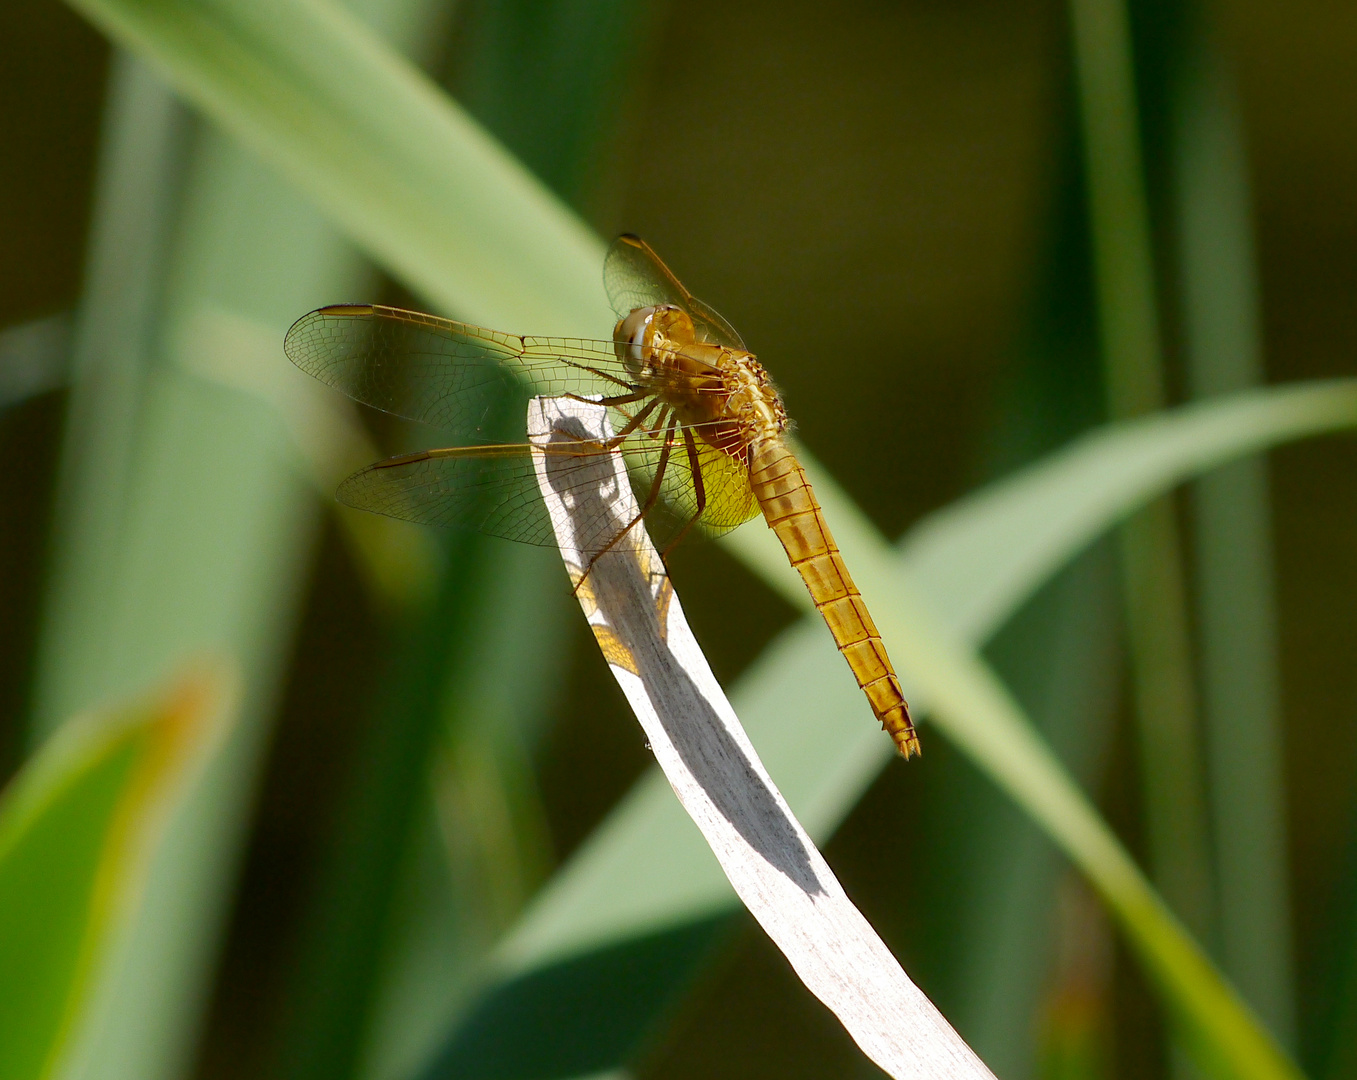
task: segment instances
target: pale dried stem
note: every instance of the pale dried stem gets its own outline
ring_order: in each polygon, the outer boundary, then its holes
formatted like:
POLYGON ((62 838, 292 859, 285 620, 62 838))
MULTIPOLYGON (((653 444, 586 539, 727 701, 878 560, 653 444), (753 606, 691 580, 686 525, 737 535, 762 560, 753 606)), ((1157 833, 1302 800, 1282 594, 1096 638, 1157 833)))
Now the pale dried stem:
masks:
MULTIPOLYGON (((578 487, 578 458, 574 458, 569 492, 561 493, 553 485, 552 454, 537 454, 538 481, 553 520, 561 553, 585 615, 671 786, 715 854, 737 895, 787 958, 807 988, 835 1013, 867 1056, 893 1078, 992 1078, 991 1073, 911 980, 853 904, 767 774, 690 631, 660 557, 640 527, 595 561, 585 578, 588 555, 638 512, 620 457, 599 455, 597 487, 587 496, 578 487)), ((610 436, 604 408, 587 402, 539 398, 529 406, 528 431, 535 445, 571 438, 603 442, 610 436)))

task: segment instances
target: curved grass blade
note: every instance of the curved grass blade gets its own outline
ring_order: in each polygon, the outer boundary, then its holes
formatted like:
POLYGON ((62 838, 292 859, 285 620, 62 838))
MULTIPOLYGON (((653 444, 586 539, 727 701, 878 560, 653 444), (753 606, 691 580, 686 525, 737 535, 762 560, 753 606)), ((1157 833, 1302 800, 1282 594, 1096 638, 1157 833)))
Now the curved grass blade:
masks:
POLYGON ((0 797, 0 1075, 17 1080, 52 1076, 78 1056, 110 957, 140 894, 153 849, 171 811, 221 735, 231 694, 229 679, 210 671, 187 677, 159 699, 119 710, 99 712, 64 725, 23 768, 0 797))
MULTIPOLYGON (((1206 772, 1202 757, 1183 544, 1173 504, 1165 498, 1144 507, 1119 527, 1122 596, 1141 789, 1140 807, 1151 874, 1173 911, 1199 940, 1212 940, 1215 929, 1215 882, 1207 814, 1206 772)), ((1160 410, 1168 402, 1136 75, 1137 49, 1133 48, 1128 0, 1069 0, 1074 87, 1080 116, 1087 208, 1106 399, 1109 416, 1120 419, 1160 410)), ((1182 1080, 1191 1076, 1175 1051, 1169 1072, 1182 1080)))
MULTIPOLYGON (((63 458, 71 480, 59 492, 55 550, 34 701, 40 728, 137 686, 201 649, 227 647, 240 662, 244 704, 234 737, 177 816, 150 877, 129 947, 118 952, 117 988, 102 1014, 84 1078, 177 1076, 199 1031, 254 782, 298 600, 317 507, 301 483, 294 449, 278 417, 265 404, 198 378, 195 361, 230 345, 216 338, 183 339, 205 311, 227 311, 272 327, 273 352, 296 312, 355 289, 365 272, 356 255, 316 212, 271 172, 209 127, 190 133, 192 120, 158 79, 125 56, 118 69, 134 71, 136 96, 150 104, 111 129, 101 203, 96 209, 87 293, 82 302, 63 458)), ((367 7, 376 24, 395 1, 375 0, 367 7)), ((125 78, 114 101, 128 98, 125 78)))
MULTIPOLYGON (((1285 1045, 1295 1046, 1297 1025, 1287 838, 1278 619, 1269 483, 1265 462, 1245 460, 1197 483, 1192 500, 1204 742, 1208 760, 1221 964, 1285 1045)), ((1189 41, 1173 75, 1175 183, 1185 366, 1189 392, 1198 399, 1263 383, 1265 378, 1257 260, 1252 233, 1253 210, 1241 107, 1208 9, 1200 5, 1188 15, 1189 41)))
POLYGON ((244 0, 192 3, 176 0, 74 0, 73 7, 160 69, 181 92, 253 152, 279 167, 347 233, 404 282, 442 307, 489 326, 589 336, 612 324, 597 280, 605 248, 573 213, 428 79, 345 9, 322 0, 244 0))

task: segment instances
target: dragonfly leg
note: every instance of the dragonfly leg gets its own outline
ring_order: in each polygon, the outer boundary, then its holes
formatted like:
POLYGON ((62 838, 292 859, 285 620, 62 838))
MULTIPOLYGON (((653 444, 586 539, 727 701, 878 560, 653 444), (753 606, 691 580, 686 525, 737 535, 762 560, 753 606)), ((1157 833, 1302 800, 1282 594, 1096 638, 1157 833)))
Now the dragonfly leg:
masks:
POLYGON ((609 382, 625 388, 629 391, 633 389, 633 385, 607 372, 589 365, 569 360, 563 357, 557 358, 567 366, 592 373, 609 382))
MULTIPOLYGON (((629 419, 627 424, 611 439, 600 445, 607 450, 615 449, 628 435, 638 427, 660 402, 658 398, 645 408, 629 419)), ((636 402, 652 395, 648 391, 639 391, 631 394, 595 400, 568 393, 560 396, 565 399, 595 405, 616 406, 636 402)))
POLYGON ((654 423, 649 426, 645 429, 647 434, 653 438, 663 435, 669 422, 672 411, 668 406, 656 416, 654 423))
POLYGON ((635 390, 626 394, 597 398, 586 397, 572 393, 566 393, 559 396, 562 398, 587 404, 600 404, 606 406, 616 406, 636 402, 652 395, 650 390, 635 390))
POLYGON ((660 405, 660 401, 656 399, 630 419, 626 425, 616 433, 613 438, 602 444, 609 450, 613 450, 618 446, 638 427, 643 424, 650 413, 660 405))
POLYGON ((645 502, 635 517, 609 540, 607 544, 590 558, 588 565, 572 592, 577 594, 596 562, 642 521, 658 500, 662 483, 675 441, 678 416, 672 412, 665 431, 665 441, 656 468, 656 472, 645 502))
POLYGON ((696 508, 694 513, 662 553, 662 558, 667 558, 668 554, 676 547, 690 529, 702 516, 705 511, 707 503, 704 480, 701 472, 697 447, 692 431, 685 427, 683 434, 693 481, 696 501, 696 508))

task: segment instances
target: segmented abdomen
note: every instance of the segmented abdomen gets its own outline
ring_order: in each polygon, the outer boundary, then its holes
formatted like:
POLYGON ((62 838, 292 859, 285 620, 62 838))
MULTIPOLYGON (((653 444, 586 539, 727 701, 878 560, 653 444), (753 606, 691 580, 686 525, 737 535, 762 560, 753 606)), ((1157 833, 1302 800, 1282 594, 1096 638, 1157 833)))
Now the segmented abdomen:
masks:
POLYGON ((751 447, 750 483, 766 518, 799 573, 877 717, 905 757, 919 753, 919 744, 896 673, 860 594, 853 583, 800 464, 781 439, 765 439, 751 447))

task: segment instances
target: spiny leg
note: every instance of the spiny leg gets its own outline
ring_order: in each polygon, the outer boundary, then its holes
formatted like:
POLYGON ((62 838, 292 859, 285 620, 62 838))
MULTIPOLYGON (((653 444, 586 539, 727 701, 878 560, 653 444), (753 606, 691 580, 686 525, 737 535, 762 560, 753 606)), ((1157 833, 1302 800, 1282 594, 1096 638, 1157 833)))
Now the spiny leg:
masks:
POLYGON ((666 405, 656 414, 652 422, 644 425, 642 429, 645 434, 653 438, 657 436, 663 435, 672 418, 676 419, 673 408, 666 405))
POLYGON ((611 538, 605 546, 591 557, 588 564, 572 592, 577 593, 587 578, 595 563, 635 527, 658 501, 662 483, 675 440, 675 432, 678 420, 677 415, 667 409, 670 416, 665 432, 665 442, 661 450, 654 477, 645 503, 634 518, 611 538))
POLYGON ((691 429, 684 428, 682 432, 687 451, 696 501, 696 510, 671 542, 667 545, 662 553, 662 558, 666 558, 684 537, 689 530, 701 517, 706 509, 707 501, 704 479, 701 472, 699 458, 694 435, 691 429))
POLYGON ((633 388, 630 393, 598 398, 583 396, 569 391, 559 396, 564 399, 589 404, 609 406, 617 406, 634 402, 653 395, 650 389, 637 390, 633 388))
POLYGON ((674 414, 672 407, 666 406, 655 418, 654 422, 645 428, 645 433, 653 438, 664 435, 671 418, 674 414))
MULTIPOLYGON (((591 443, 597 448, 597 452, 610 452, 614 450, 637 428, 644 424, 647 418, 661 403, 659 399, 655 399, 637 414, 629 419, 625 426, 618 431, 613 437, 602 443, 591 443)), ((592 404, 598 404, 601 402, 588 402, 592 404)))
MULTIPOLYGON (((627 424, 605 443, 601 444, 602 448, 609 451, 614 449, 624 441, 626 437, 644 422, 651 412, 661 404, 660 399, 654 398, 646 407, 628 420, 627 424)), ((584 403, 608 406, 617 406, 633 403, 653 396, 650 390, 641 390, 629 394, 603 398, 595 400, 570 393, 562 395, 563 398, 584 403)))
POLYGON ((653 507, 658 500, 663 480, 675 440, 675 430, 677 426, 677 416, 670 410, 665 410, 671 414, 665 432, 665 442, 661 450, 653 480, 644 505, 640 507, 638 514, 609 541, 607 545, 590 559, 590 567, 635 527, 653 507))
POLYGON ((592 373, 607 381, 630 390, 634 388, 632 384, 601 369, 563 357, 557 357, 556 359, 567 366, 592 373))
POLYGON ((603 444, 610 451, 618 446, 638 427, 644 423, 649 414, 661 404, 659 399, 655 399, 646 407, 630 419, 626 425, 616 433, 614 437, 603 444))

